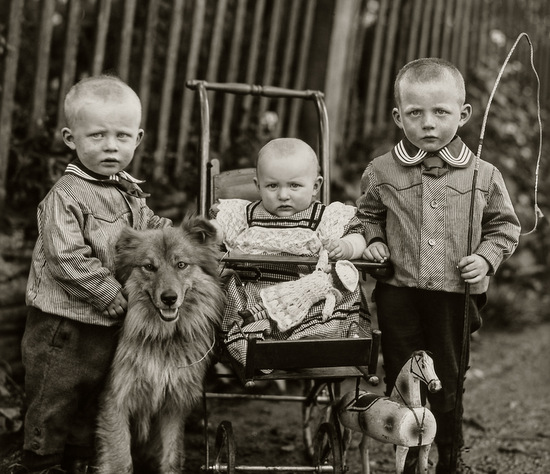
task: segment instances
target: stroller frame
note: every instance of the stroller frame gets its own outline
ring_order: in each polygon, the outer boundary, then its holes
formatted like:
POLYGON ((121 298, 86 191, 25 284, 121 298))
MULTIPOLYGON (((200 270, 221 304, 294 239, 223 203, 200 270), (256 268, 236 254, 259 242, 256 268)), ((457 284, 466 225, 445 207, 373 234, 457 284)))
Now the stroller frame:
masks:
MULTIPOLYGON (((374 329, 371 335, 355 334, 339 339, 261 340, 249 337, 245 368, 234 365, 235 372, 245 387, 253 387, 257 380, 276 380, 303 379, 307 385, 303 396, 213 393, 203 392, 205 451, 205 462, 201 469, 209 473, 264 472, 284 471, 344 473, 347 469, 345 461, 348 440, 344 440, 342 430, 332 406, 338 401, 341 381, 352 376, 357 379, 357 389, 362 378, 372 385, 378 385, 378 379, 376 375, 381 332, 374 329), (237 464, 235 440, 231 421, 223 421, 218 425, 215 444, 215 458, 211 461, 208 431, 208 408, 207 403, 209 399, 237 399, 248 398, 257 400, 298 402, 303 405, 303 434, 306 452, 314 464, 310 466, 246 466, 237 464), (316 418, 321 406, 325 412, 320 424, 316 418), (269 373, 262 372, 262 369, 270 369, 269 373)), ((319 91, 305 90, 300 91, 276 87, 231 83, 210 83, 198 79, 186 82, 187 87, 199 93, 201 134, 199 146, 200 162, 200 190, 198 207, 201 216, 207 216, 209 207, 215 202, 221 176, 236 181, 240 187, 254 176, 254 169, 221 171, 218 159, 210 159, 210 112, 208 92, 213 91, 232 94, 307 100, 314 102, 318 113, 319 159, 325 181, 321 191, 322 201, 326 204, 330 202, 328 116, 323 93, 319 91)), ((243 255, 233 256, 227 252, 219 262, 229 268, 258 263, 286 263, 306 265, 313 269, 318 261, 314 258, 303 257, 243 255)), ((392 269, 389 265, 362 261, 353 261, 363 276, 384 276, 392 269)))

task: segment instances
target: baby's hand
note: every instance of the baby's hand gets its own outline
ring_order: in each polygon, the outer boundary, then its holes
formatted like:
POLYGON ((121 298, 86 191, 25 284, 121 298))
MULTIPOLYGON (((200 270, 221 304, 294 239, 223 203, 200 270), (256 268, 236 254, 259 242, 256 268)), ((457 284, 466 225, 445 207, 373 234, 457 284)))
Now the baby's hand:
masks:
POLYGON ((120 291, 114 299, 107 307, 102 313, 105 316, 111 317, 113 318, 122 317, 126 314, 128 303, 127 305, 127 300, 125 296, 120 291))
POLYGON ((468 283, 478 283, 486 276, 490 268, 489 264, 481 255, 473 254, 462 258, 459 262, 457 267, 463 280, 468 283))
POLYGON ((363 253, 362 258, 366 260, 382 263, 386 262, 390 257, 390 253, 389 249, 386 244, 380 241, 376 241, 371 244, 367 247, 363 253))
POLYGON ((328 252, 329 258, 333 260, 341 260, 350 259, 353 254, 353 248, 352 244, 342 239, 330 241, 325 247, 328 252))

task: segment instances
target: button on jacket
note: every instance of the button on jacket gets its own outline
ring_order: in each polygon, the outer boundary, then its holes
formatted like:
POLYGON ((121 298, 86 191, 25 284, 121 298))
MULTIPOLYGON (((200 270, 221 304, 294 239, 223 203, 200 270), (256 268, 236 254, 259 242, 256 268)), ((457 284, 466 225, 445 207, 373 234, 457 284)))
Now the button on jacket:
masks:
POLYGON ((111 303, 122 287, 114 277, 115 244, 122 229, 128 225, 138 230, 171 226, 171 220, 156 216, 143 199, 129 195, 110 182, 98 180, 77 169, 76 174, 66 173, 58 180, 38 207, 38 238, 34 249, 27 289, 26 301, 28 306, 36 307, 44 312, 66 317, 82 322, 106 326, 114 325, 118 322, 100 313, 111 303))
MULTIPOLYGON (((362 177, 361 184, 362 196, 357 200, 358 216, 365 226, 367 243, 378 238, 388 244, 395 273, 387 282, 395 286, 410 287, 451 292, 464 292, 464 283, 456 266, 460 259, 467 255, 468 226, 475 157, 457 137, 452 143, 462 151, 463 162, 459 168, 445 163, 449 171, 438 177, 423 173, 423 166, 420 162, 413 166, 404 164, 396 152, 400 146, 370 162, 362 177), (465 159, 465 149, 470 155, 470 160, 465 159)), ((501 263, 511 255, 517 246, 520 232, 520 225, 501 174, 494 165, 479 159, 472 229, 472 252, 485 258, 490 266, 488 277, 495 272, 501 263)), ((472 294, 485 293, 490 279, 486 277, 480 282, 469 287, 472 294)))

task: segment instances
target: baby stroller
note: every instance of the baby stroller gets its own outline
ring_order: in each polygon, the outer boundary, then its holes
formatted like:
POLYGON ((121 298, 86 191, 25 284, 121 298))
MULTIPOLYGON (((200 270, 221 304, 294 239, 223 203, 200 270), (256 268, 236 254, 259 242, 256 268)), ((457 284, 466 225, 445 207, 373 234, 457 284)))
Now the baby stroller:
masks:
MULTIPOLYGON (((208 432, 208 400, 216 398, 246 398, 248 394, 204 393, 205 459, 202 471, 216 473, 292 471, 297 472, 346 472, 346 453, 349 441, 344 439, 343 433, 332 407, 340 396, 340 382, 351 377, 376 385, 378 381, 376 374, 381 333, 377 330, 361 331, 350 329, 348 337, 323 339, 277 340, 248 338, 244 365, 235 363, 222 343, 220 359, 232 366, 243 387, 250 388, 264 380, 301 380, 305 389, 302 396, 272 395, 262 397, 266 401, 290 401, 302 404, 303 437, 306 452, 312 464, 308 466, 245 466, 237 462, 235 440, 232 421, 222 420, 217 429, 214 452, 211 453, 208 432)), ((234 94, 273 99, 287 99, 311 101, 315 104, 318 118, 318 154, 325 181, 321 194, 321 201, 327 205, 330 199, 328 117, 323 94, 318 91, 305 90, 301 91, 272 87, 232 83, 228 84, 192 80, 187 82, 187 87, 197 92, 199 97, 201 132, 199 148, 200 158, 200 181, 199 212, 206 217, 210 208, 218 199, 240 198, 251 200, 258 199, 253 180, 255 168, 223 169, 223 158, 213 157, 210 147, 211 134, 210 123, 210 101, 213 93, 234 94)), ((220 257, 223 268, 254 273, 255 268, 264 264, 293 264, 315 268, 317 258, 273 255, 233 255, 229 252, 220 257)), ((358 261, 352 262, 365 279, 369 275, 383 276, 391 270, 390 265, 358 261)), ((250 398, 259 399, 258 394, 252 394, 250 398)))

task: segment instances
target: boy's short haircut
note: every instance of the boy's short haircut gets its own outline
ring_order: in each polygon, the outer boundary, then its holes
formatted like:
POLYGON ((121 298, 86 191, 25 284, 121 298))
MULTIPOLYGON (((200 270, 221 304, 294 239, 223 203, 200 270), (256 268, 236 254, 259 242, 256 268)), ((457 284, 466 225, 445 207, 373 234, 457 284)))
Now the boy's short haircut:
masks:
POLYGON ((394 96, 396 104, 400 106, 400 83, 405 79, 420 82, 427 82, 441 78, 445 73, 450 73, 455 80, 456 85, 462 104, 465 100, 465 84, 463 76, 456 66, 452 63, 443 59, 435 57, 423 58, 414 60, 406 64, 397 74, 394 85, 394 96))
POLYGON ((284 138, 277 138, 270 141, 261 148, 257 156, 256 165, 257 166, 259 161, 262 157, 277 156, 286 156, 291 155, 299 151, 308 153, 315 162, 317 163, 318 171, 320 170, 318 157, 314 150, 305 141, 295 138, 282 137, 284 138))
POLYGON ((111 100, 115 101, 128 98, 134 99, 141 115, 141 102, 138 96, 134 90, 117 76, 105 74, 88 77, 81 80, 71 87, 64 100, 64 111, 66 122, 69 127, 73 126, 81 104, 87 99, 92 99, 111 100))

